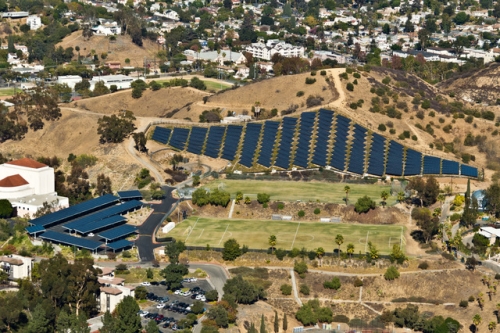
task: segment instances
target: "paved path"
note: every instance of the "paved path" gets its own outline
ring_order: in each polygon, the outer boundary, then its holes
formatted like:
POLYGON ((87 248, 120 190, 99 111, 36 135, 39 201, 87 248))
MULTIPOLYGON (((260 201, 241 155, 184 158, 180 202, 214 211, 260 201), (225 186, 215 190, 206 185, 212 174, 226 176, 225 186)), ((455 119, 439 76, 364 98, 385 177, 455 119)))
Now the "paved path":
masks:
POLYGON ((302 306, 302 302, 300 298, 299 297, 297 289, 296 281, 294 272, 293 267, 291 270, 290 268, 290 272, 292 284, 293 293, 295 300, 299 305, 300 306, 302 306))
POLYGON ((232 202, 230 210, 228 217, 230 220, 232 217, 235 205, 235 199, 233 199, 232 202))

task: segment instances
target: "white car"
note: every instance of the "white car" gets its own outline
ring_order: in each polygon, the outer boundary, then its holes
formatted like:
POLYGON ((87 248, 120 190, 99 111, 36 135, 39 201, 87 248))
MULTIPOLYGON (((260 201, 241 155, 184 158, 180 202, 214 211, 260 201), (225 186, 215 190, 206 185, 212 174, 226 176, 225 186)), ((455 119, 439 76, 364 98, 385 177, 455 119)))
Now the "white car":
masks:
POLYGON ((90 237, 94 237, 95 236, 94 233, 89 233, 88 236, 90 237))
POLYGON ((195 277, 191 278, 190 277, 190 282, 197 282, 197 278, 193 278, 195 277))
POLYGON ((151 283, 149 282, 142 282, 141 285, 144 286, 151 286, 151 283))
POLYGON ((203 302, 206 302, 206 298, 203 294, 202 296, 199 300, 203 302))
POLYGON ((150 313, 147 311, 142 310, 140 311, 139 312, 140 317, 144 317, 148 314, 150 313))
POLYGON ((186 297, 191 295, 191 292, 189 291, 187 291, 183 293, 183 297, 184 295, 186 297))
POLYGON ((198 294, 195 299, 198 300, 199 300, 203 297, 204 299, 205 296, 201 294, 198 294))
POLYGON ((157 309, 162 309, 166 306, 165 305, 164 303, 160 303, 156 305, 157 309))
POLYGON ((177 290, 175 290, 174 294, 179 295, 183 294, 181 293, 183 292, 179 289, 177 290))

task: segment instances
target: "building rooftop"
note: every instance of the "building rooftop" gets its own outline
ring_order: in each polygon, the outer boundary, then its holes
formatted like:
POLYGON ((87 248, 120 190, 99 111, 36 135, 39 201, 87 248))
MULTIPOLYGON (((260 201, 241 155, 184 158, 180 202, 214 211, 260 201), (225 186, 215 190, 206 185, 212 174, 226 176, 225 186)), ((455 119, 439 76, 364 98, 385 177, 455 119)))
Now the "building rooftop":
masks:
POLYGON ((25 167, 34 169, 38 169, 43 168, 48 166, 44 164, 28 158, 23 158, 21 159, 12 161, 5 163, 7 164, 25 167))
POLYGON ((18 174, 10 176, 4 178, 0 180, 0 187, 16 187, 29 184, 23 177, 18 174))
POLYGON ((100 288, 101 292, 107 293, 105 294, 118 295, 122 293, 122 291, 120 289, 112 287, 102 287, 100 288))

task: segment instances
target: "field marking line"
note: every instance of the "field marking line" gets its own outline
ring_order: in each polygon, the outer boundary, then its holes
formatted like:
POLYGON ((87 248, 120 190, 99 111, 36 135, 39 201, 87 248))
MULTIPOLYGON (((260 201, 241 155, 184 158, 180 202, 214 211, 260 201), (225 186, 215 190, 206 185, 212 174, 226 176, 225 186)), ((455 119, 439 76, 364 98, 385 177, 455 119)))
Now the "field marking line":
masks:
POLYGON ((401 251, 403 247, 402 246, 403 232, 403 227, 401 227, 401 231, 400 242, 400 249, 401 251))
POLYGON ((365 244, 365 254, 367 252, 367 248, 368 242, 369 231, 367 231, 367 234, 365 244))
POLYGON ((191 234, 193 230, 194 230, 197 223, 199 219, 200 218, 198 218, 195 223, 191 229, 184 242, 185 244, 187 241, 187 240, 191 234))
POLYGON ((293 246, 297 236, 300 225, 301 222, 298 223, 300 224, 298 224, 294 238, 292 242, 291 248, 289 249, 293 249, 293 246))
POLYGON ((199 238, 201 237, 203 233, 205 228, 203 228, 200 234, 197 238, 197 239, 201 239, 199 238))
POLYGON ((227 224, 225 231, 222 236, 218 244, 219 246, 222 241, 226 233, 229 226, 229 224, 227 224))

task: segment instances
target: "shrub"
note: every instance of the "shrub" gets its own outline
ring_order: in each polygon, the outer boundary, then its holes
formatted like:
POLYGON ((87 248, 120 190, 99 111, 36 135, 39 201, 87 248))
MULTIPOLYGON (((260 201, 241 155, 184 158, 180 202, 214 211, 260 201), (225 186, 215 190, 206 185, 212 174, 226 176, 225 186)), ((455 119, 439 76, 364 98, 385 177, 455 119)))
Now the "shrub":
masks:
POLYGON ((358 106, 357 103, 350 103, 349 106, 351 109, 356 110, 358 106))
POLYGON ((303 217, 305 216, 305 212, 302 210, 301 209, 298 213, 298 217, 302 218, 303 217))
POLYGON ((297 97, 301 97, 304 96, 304 91, 298 91, 296 94, 297 97))
POLYGON ((376 203, 372 199, 365 195, 364 197, 359 198, 355 204, 355 211, 359 213, 365 213, 372 209, 375 209, 376 203))
POLYGON ((361 75, 359 73, 355 72, 354 74, 353 72, 353 77, 357 79, 361 78, 361 75))
POLYGON ((306 263, 303 261, 296 261, 294 265, 294 271, 298 273, 300 275, 302 275, 308 272, 308 268, 306 263))
POLYGON ((311 71, 310 75, 312 76, 316 76, 317 72, 315 71, 311 71))
POLYGON ((382 83, 387 85, 387 83, 388 85, 391 81, 390 77, 385 77, 382 81, 382 83))
POLYGON ((305 79, 305 83, 308 84, 313 84, 317 81, 315 80, 317 79, 308 77, 305 79))
POLYGON ((275 252, 275 256, 276 254, 277 259, 282 261, 287 254, 287 251, 283 249, 276 249, 275 252))
POLYGON ((304 284, 301 284, 300 287, 299 291, 304 295, 308 295, 310 294, 310 290, 308 286, 304 284))
POLYGON ((352 83, 348 83, 346 86, 346 89, 349 91, 353 91, 354 89, 354 85, 352 83))
POLYGON ((446 259, 451 260, 449 261, 454 261, 455 259, 455 258, 452 254, 444 252, 440 255, 446 259))
POLYGON ((500 280, 500 274, 498 273, 495 274, 495 279, 498 280, 500 280))
POLYGON ((306 101, 306 104, 308 108, 316 106, 321 105, 321 104, 324 99, 324 98, 318 95, 309 95, 306 101))
POLYGON ((357 85, 358 83, 357 79, 356 78, 353 82, 353 84, 357 85))
POLYGON ((315 208, 314 210, 314 214, 316 215, 320 214, 321 210, 319 208, 315 208))
POLYGON ((416 117, 422 120, 424 119, 425 115, 424 111, 421 110, 417 112, 416 117))
POLYGON ((459 304, 459 306, 463 308, 467 308, 468 306, 468 301, 466 300, 461 300, 459 304))
POLYGON ((468 302, 474 302, 475 301, 475 297, 471 295, 470 297, 469 295, 468 302))
POLYGON ((399 278, 400 274, 396 267, 394 266, 389 266, 384 274, 384 278, 387 280, 391 281, 396 279, 399 278))
POLYGON ((117 85, 111 85, 110 88, 110 92, 113 93, 117 91, 118 89, 117 90, 117 85))
POLYGON ((425 99, 422 103, 422 108, 427 109, 430 107, 430 101, 427 99, 425 99))
POLYGON ((347 80, 348 78, 348 73, 346 72, 339 74, 339 76, 342 80, 343 79, 347 80))
POLYGON ((130 252, 128 251, 123 251, 122 254, 123 258, 131 258, 132 256, 130 252))
POLYGON ((362 287, 363 285, 363 281, 359 278, 357 277, 354 281, 354 283, 353 283, 355 287, 362 287))
POLYGON ((280 289, 282 293, 282 295, 291 295, 292 293, 292 286, 288 284, 284 284, 282 285, 281 285, 280 289))
POLYGON ((379 124, 378 129, 380 131, 386 131, 386 125, 382 124, 379 124))
POLYGON ((396 134, 396 130, 392 128, 389 130, 390 134, 394 134, 392 135, 396 134))
POLYGON ((278 203, 277 208, 280 210, 284 209, 284 203, 278 203))
POLYGON ((416 135, 412 135, 411 139, 414 141, 417 141, 418 139, 416 135))
POLYGON ((326 71, 325 70, 321 70, 320 73, 320 75, 325 76, 326 75, 326 71))
POLYGON ((335 315, 332 320, 332 322, 343 323, 349 323, 350 319, 347 316, 343 315, 335 315))
POLYGON ((336 290, 340 289, 341 285, 340 279, 337 277, 333 277, 331 281, 325 281, 323 284, 324 288, 327 289, 332 289, 336 290))
POLYGON ((421 262, 418 266, 419 269, 426 270, 429 268, 429 265, 427 261, 423 261, 425 262, 421 262))

